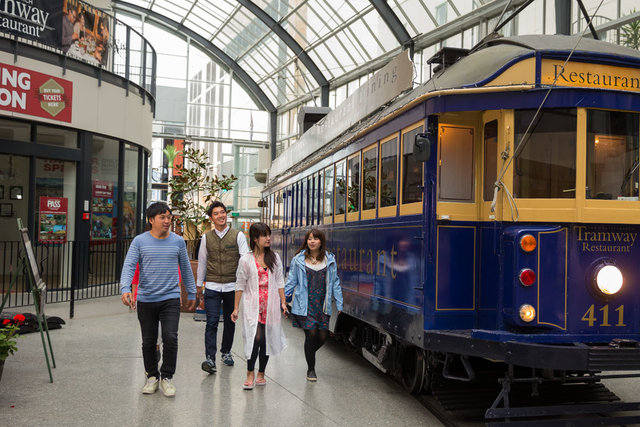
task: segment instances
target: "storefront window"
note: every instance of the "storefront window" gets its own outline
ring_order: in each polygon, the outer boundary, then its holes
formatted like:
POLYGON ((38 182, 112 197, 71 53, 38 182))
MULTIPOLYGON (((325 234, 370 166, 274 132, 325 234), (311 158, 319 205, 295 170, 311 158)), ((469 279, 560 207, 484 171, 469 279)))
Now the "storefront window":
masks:
POLYGON ((591 199, 620 200, 638 200, 639 183, 638 179, 639 145, 639 114, 594 110, 589 110, 587 116, 587 181, 586 198, 591 199))
POLYGON ((20 235, 18 231, 16 218, 22 218, 25 225, 27 224, 29 201, 28 203, 29 185, 29 159, 26 157, 4 154, 0 154, 0 241, 16 241, 20 239, 20 235))
POLYGON ((35 185, 35 196, 34 205, 36 213, 34 218, 35 224, 34 228, 38 241, 42 243, 63 243, 67 241, 73 241, 75 237, 74 222, 71 218, 74 218, 76 193, 76 168, 74 162, 37 158, 36 162, 35 185))
POLYGON ((5 140, 17 141, 24 142, 31 142, 31 127, 29 123, 11 120, 6 120, 2 119, 0 122, 0 139, 5 140))
POLYGON ((117 230, 117 194, 119 147, 118 141, 101 137, 94 136, 92 142, 92 192, 91 215, 91 240, 94 241, 115 239, 117 230))
POLYGON ((37 128, 36 142, 40 144, 52 145, 69 148, 77 148, 78 140, 76 131, 73 131, 64 129, 38 125, 37 128))
POLYGON ((138 159, 139 153, 138 148, 129 144, 125 144, 124 175, 124 189, 123 212, 123 238, 133 238, 136 234, 137 213, 138 181, 138 159))

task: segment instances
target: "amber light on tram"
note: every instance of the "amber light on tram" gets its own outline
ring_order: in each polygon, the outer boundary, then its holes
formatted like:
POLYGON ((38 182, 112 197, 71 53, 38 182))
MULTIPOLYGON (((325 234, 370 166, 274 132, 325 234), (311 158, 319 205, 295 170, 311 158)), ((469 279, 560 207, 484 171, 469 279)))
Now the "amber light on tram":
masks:
POLYGON ((532 305, 528 304, 524 304, 520 306, 519 313, 521 320, 528 323, 534 320, 536 315, 536 311, 534 307, 532 305))
POLYGON ((520 240, 520 246, 523 251, 528 253, 531 252, 536 249, 537 243, 537 242, 534 236, 530 234, 529 234, 522 236, 520 240))
POLYGON ((520 271, 519 275, 519 279, 522 285, 528 287, 534 284, 536 280, 536 274, 532 269, 528 268, 525 268, 520 271))

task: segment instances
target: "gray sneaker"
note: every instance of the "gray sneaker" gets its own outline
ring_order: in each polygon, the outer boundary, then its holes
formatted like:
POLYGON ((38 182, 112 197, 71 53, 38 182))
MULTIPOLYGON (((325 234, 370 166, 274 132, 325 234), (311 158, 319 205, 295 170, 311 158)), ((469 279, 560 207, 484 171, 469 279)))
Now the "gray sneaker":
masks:
POLYGON ((216 365, 214 361, 209 357, 207 357, 207 358, 203 363, 202 361, 201 368, 202 370, 209 373, 210 374, 215 374, 216 372, 216 365))
POLYGON ((223 362, 226 366, 232 366, 234 365, 234 361, 230 352, 228 353, 222 353, 221 357, 223 362))
POLYGON ((144 394, 153 394, 157 391, 159 384, 159 383, 158 379, 154 376, 150 377, 148 377, 143 387, 142 392, 144 394))
POLYGON ((166 397, 171 397, 175 396, 176 390, 171 378, 162 378, 160 382, 160 387, 163 393, 166 397))

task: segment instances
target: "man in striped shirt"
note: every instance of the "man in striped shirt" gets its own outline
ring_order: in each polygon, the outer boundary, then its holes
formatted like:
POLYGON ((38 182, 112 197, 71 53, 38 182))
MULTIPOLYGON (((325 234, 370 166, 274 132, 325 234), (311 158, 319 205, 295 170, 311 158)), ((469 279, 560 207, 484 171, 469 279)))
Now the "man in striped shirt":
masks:
POLYGON ((137 300, 137 312, 142 334, 142 351, 147 380, 142 390, 143 394, 154 394, 160 385, 165 396, 171 397, 175 395, 176 390, 172 380, 176 367, 178 347, 178 328, 180 313, 180 293, 178 271, 179 266, 188 296, 190 310, 195 307, 195 299, 196 287, 188 256, 183 238, 170 231, 172 217, 170 209, 166 203, 156 201, 147 208, 146 215, 152 229, 135 237, 128 251, 123 265, 120 283, 121 298, 124 305, 136 309, 131 290, 131 283, 138 263, 139 266, 139 282, 137 300), (163 349, 162 365, 159 371, 156 349, 159 322, 161 325, 163 349))

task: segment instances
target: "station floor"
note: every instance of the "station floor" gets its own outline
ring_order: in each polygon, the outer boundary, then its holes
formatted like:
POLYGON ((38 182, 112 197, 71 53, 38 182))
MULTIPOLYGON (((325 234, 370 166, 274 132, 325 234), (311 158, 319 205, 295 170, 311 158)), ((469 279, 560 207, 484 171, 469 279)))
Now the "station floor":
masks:
POLYGON ((136 314, 121 304, 119 296, 76 302, 74 319, 69 319, 69 303, 49 304, 46 313, 62 317, 66 323, 65 327, 50 332, 57 367, 53 371, 54 382, 50 384, 39 332, 22 335, 18 341, 19 352, 7 359, 0 384, 0 426, 101 426, 124 425, 175 426, 436 426, 442 425, 422 404, 402 390, 398 384, 337 342, 330 340, 317 354, 317 384, 306 381, 306 366, 303 350, 304 333, 285 320, 288 348, 280 355, 271 357, 266 371, 267 385, 247 392, 241 388, 246 372, 241 325, 236 328, 233 351, 236 366, 226 367, 217 359, 218 373, 210 376, 199 368, 203 359, 205 322, 195 322, 192 314, 183 313, 180 320, 178 365, 174 380, 177 390, 175 398, 167 398, 159 391, 153 395, 141 395, 144 378, 140 332, 136 314))

